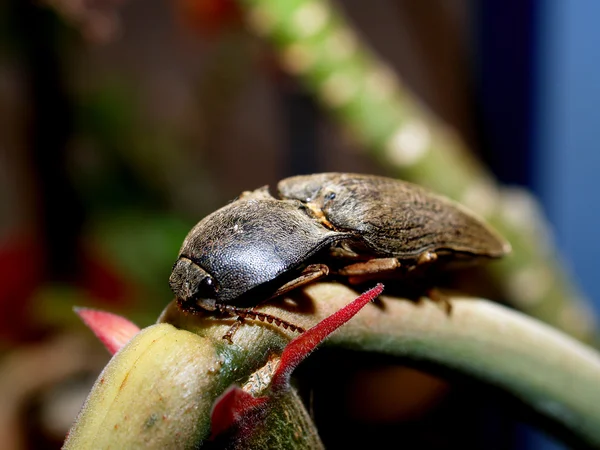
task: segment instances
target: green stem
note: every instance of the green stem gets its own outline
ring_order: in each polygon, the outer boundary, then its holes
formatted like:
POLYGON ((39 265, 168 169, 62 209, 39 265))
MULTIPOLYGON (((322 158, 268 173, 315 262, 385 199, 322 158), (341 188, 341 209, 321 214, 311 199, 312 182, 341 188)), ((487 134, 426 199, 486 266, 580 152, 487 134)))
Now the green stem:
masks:
MULTIPOLYGON (((328 344, 435 363, 498 387, 522 401, 544 416, 564 426, 581 440, 593 446, 600 446, 600 355, 592 349, 546 325, 522 314, 486 300, 451 298, 452 312, 449 316, 441 306, 431 302, 415 303, 383 296, 379 306, 368 306, 349 323, 330 338, 328 344)), ((317 315, 324 316, 354 298, 355 293, 340 285, 321 284, 306 289, 310 297, 319 299, 317 315)))
MULTIPOLYGON (((430 301, 418 303, 383 295, 377 305, 368 305, 350 321, 327 340, 327 345, 388 354, 404 358, 433 363, 493 385, 521 400, 543 416, 567 429, 582 441, 600 447, 600 354, 574 339, 528 316, 489 301, 470 298, 451 298, 452 312, 449 316, 443 307, 430 301)), ((309 315, 291 310, 289 300, 265 305, 261 310, 289 321, 307 329, 337 311, 356 297, 357 293, 344 285, 331 283, 317 283, 307 287, 300 296, 291 295, 297 304, 306 306, 311 301, 309 315)), ((174 311, 175 315, 169 321, 193 331, 198 324, 174 311)), ((226 325, 220 330, 217 334, 226 331, 226 325)), ((258 324, 249 328, 264 328, 258 324)))
MULTIPOLYGON (((444 308, 429 301, 419 303, 383 296, 377 304, 368 305, 326 341, 327 345, 388 354, 401 358, 430 362, 495 386, 570 432, 578 441, 600 448, 600 355, 592 349, 536 320, 485 300, 451 298, 452 310, 450 316, 444 308)), ((221 339, 233 321, 201 315, 183 315, 172 303, 162 315, 159 323, 142 331, 114 357, 99 378, 69 436, 65 448, 196 448, 206 442, 210 432, 210 412, 216 398, 233 383, 250 386, 248 392, 263 391, 274 371, 270 358, 281 354, 282 349, 294 334, 264 323, 248 321, 235 333, 232 346, 221 339)), ((317 283, 280 301, 261 306, 261 310, 308 329, 358 297, 356 292, 340 284, 317 283)), ((253 443, 268 446, 273 442, 280 442, 284 448, 295 448, 309 442, 313 446, 320 445, 317 432, 299 399, 289 390, 286 395, 278 398, 268 416, 269 426, 260 425, 253 443), (300 428, 290 427, 291 422, 300 428)))

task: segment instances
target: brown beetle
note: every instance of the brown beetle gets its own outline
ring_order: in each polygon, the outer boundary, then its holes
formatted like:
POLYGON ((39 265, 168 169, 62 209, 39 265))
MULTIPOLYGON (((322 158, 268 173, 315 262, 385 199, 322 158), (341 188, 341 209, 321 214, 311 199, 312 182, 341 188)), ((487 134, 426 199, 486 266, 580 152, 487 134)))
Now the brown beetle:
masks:
POLYGON ((170 284, 182 309, 191 310, 199 308, 261 318, 259 314, 238 307, 250 298, 270 298, 332 273, 358 283, 373 278, 405 276, 417 267, 444 267, 449 264, 501 257, 510 250, 509 244, 483 221, 460 205, 413 184, 383 177, 357 174, 327 173, 287 178, 278 183, 279 198, 272 197, 266 187, 245 193, 238 199, 208 216, 197 224, 186 237, 170 278, 170 284))

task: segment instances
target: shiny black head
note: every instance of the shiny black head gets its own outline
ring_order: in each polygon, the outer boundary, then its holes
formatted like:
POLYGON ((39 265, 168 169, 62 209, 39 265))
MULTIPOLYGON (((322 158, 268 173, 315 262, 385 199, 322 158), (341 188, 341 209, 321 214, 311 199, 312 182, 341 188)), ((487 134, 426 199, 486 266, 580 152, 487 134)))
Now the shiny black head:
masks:
POLYGON ((215 299, 217 295, 217 286, 215 281, 212 276, 199 266, 189 259, 183 256, 178 259, 173 268, 169 281, 170 287, 176 296, 179 303, 184 309, 196 309, 198 299, 215 299))

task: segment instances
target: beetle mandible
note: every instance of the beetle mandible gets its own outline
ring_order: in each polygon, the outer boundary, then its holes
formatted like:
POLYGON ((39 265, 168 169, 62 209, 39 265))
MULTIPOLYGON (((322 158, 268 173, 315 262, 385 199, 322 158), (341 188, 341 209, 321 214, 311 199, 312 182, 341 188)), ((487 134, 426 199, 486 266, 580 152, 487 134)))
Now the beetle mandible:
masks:
MULTIPOLYGON (((185 310, 215 310, 242 315, 246 310, 239 307, 255 298, 271 298, 327 275, 332 271, 354 283, 376 277, 406 274, 418 266, 438 267, 462 261, 472 262, 482 258, 499 258, 510 250, 510 245, 481 219, 457 203, 410 183, 378 176, 340 173, 325 173, 287 178, 278 183, 279 198, 273 197, 266 187, 244 193, 236 200, 206 217, 193 228, 185 239, 169 280, 180 306, 185 310)), ((249 312, 250 316, 264 320, 258 312, 249 312)))

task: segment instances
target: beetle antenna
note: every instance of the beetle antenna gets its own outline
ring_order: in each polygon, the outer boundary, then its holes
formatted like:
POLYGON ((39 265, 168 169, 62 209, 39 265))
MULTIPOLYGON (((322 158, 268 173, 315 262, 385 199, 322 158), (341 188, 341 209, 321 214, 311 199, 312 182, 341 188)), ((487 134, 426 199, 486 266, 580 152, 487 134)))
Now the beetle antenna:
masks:
POLYGON ((305 329, 272 315, 247 308, 241 308, 230 305, 215 303, 215 309, 221 313, 233 316, 238 316, 243 319, 250 319, 257 320, 271 324, 275 324, 276 326, 296 332, 303 333, 305 329))

